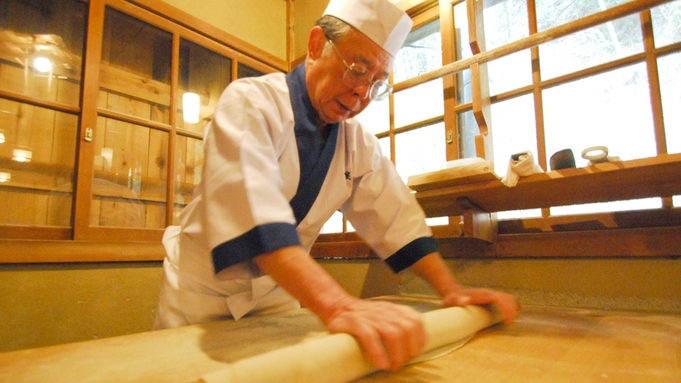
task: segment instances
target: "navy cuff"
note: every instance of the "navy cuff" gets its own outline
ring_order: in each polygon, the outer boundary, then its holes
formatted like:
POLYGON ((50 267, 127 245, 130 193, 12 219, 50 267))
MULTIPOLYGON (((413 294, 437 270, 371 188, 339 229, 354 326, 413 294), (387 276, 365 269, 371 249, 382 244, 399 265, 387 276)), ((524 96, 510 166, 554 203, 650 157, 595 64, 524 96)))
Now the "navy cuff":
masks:
POLYGON ((250 260, 262 254, 271 252, 286 247, 300 245, 300 240, 298 234, 294 225, 287 223, 272 223, 254 227, 254 228, 240 236, 216 246, 212 251, 212 257, 214 268, 216 274, 229 267, 245 261, 250 260))
POLYGON ((410 267, 418 261, 430 253, 437 252, 438 248, 434 238, 430 237, 421 237, 411 242, 386 259, 385 263, 391 268, 393 272, 398 273, 410 267))

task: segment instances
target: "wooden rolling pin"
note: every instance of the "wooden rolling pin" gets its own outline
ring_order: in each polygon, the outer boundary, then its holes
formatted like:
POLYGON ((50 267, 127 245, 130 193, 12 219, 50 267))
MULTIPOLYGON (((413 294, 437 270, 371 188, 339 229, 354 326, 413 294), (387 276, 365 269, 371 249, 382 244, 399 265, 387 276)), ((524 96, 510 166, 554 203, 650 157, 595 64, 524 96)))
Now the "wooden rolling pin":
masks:
MULTIPOLYGON (((359 344, 352 335, 341 333, 308 339, 298 344, 237 361, 220 370, 204 375, 198 382, 203 383, 274 383, 315 382, 342 383, 352 381, 377 370, 364 355, 359 344)), ((440 353, 443 348, 464 342, 477 332, 501 321, 501 316, 492 309, 479 306, 468 306, 438 309, 424 313, 423 318, 428 338, 426 350, 423 356, 416 358, 418 362, 429 354, 440 353)))

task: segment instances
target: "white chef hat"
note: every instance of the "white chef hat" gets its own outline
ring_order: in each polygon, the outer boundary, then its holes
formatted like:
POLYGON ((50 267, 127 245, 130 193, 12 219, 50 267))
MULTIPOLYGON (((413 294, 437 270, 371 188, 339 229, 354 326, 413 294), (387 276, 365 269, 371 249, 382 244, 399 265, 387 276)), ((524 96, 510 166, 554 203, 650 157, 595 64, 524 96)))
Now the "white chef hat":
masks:
POLYGON ((408 15, 387 0, 331 0, 323 15, 330 15, 342 20, 355 28, 368 37, 392 56, 395 57, 404 43, 413 23, 408 15))

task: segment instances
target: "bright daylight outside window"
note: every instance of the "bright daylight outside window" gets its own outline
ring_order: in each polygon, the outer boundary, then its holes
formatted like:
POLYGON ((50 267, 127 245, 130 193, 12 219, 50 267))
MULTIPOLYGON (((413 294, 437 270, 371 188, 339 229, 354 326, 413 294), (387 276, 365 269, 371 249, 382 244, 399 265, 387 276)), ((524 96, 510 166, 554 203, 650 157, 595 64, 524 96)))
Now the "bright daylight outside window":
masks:
MULTIPOLYGON (((541 148, 548 158, 561 149, 572 149, 578 168, 589 164, 581 156, 582 150, 594 146, 607 146, 610 155, 629 160, 651 157, 665 150, 656 148, 651 102, 650 77, 643 57, 644 47, 641 14, 633 14, 537 46, 540 76, 533 81, 530 48, 488 62, 489 88, 494 100, 491 109, 492 158, 497 175, 504 176, 511 154, 530 149, 537 156, 541 148), (543 121, 535 121, 535 105, 543 108, 543 121), (537 126, 543 126, 545 141, 537 142, 537 126), (539 87, 542 97, 540 104, 533 96, 532 87, 539 87), (626 64, 612 63, 622 59, 626 64)), ((399 173, 406 180, 409 175, 438 170, 446 159, 443 121, 433 123, 431 119, 444 115, 442 81, 435 80, 394 94, 394 131, 389 131, 388 102, 374 103, 358 117, 378 136, 384 155, 390 156, 391 143, 390 132, 394 133, 395 162, 399 173), (430 123, 418 124, 429 119, 430 123)), ((529 36, 530 21, 526 0, 486 0, 484 4, 485 48, 490 50, 529 36)), ((394 73, 394 83, 434 70, 442 65, 441 39, 439 21, 434 21, 413 31, 397 58, 394 73)), ((681 53, 660 54, 657 59, 668 154, 681 152, 681 66, 681 53)), ((541 32, 619 5, 628 0, 536 0, 537 31, 541 32)), ((681 1, 675 1, 651 9, 656 49, 681 42, 681 1)), ((550 208, 551 215, 560 215, 658 208, 662 205, 660 197, 640 200, 622 201, 550 208)), ((479 133, 471 110, 463 110, 457 116, 461 157, 475 157, 474 136, 479 133)), ((466 2, 454 4, 454 24, 458 43, 455 48, 459 60, 470 56, 466 2)), ((457 104, 471 103, 470 70, 457 74, 457 104)), ((499 218, 541 217, 541 209, 497 213, 499 218)), ((681 196, 675 196, 674 205, 681 206, 681 196)), ((341 213, 334 219, 342 226, 341 213)))
MULTIPOLYGON (((608 147, 609 155, 625 160, 653 157, 658 153, 656 148, 647 69, 644 61, 639 61, 570 81, 560 81, 573 73, 641 53, 644 49, 640 14, 633 14, 538 46, 542 81, 555 80, 559 85, 542 88, 545 143, 536 143, 534 101, 531 94, 505 99, 503 93, 532 83, 530 51, 526 50, 488 63, 491 95, 502 95, 501 101, 492 105, 492 128, 495 170, 500 176, 504 174, 511 154, 530 149, 536 156, 538 145, 544 145, 547 158, 561 149, 571 149, 575 156, 577 167, 586 167, 588 162, 580 157, 582 150, 596 145, 608 147)), ((491 49, 529 35, 526 1, 508 0, 485 3, 484 18, 487 49, 491 49)), ((681 121, 677 106, 681 100, 679 79, 681 75, 681 61, 678 53, 659 57, 658 62, 667 139, 667 152, 679 152, 681 121)), ((622 0, 536 0, 537 31, 549 29, 626 2, 622 0)), ((677 1, 652 9, 654 33, 657 46, 681 41, 681 30, 678 26, 681 19, 681 2, 677 1)), ((661 207, 660 197, 641 200, 623 201, 551 208, 551 215, 559 215, 657 208, 661 207)), ((499 213, 499 218, 511 218, 540 215, 539 208, 527 211, 499 213)))

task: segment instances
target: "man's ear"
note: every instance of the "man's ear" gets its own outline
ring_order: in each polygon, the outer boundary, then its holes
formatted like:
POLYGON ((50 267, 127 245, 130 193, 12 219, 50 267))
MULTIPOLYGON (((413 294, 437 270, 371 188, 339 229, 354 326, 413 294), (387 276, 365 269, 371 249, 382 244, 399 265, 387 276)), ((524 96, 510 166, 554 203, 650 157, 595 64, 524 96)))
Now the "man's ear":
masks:
POLYGON ((311 29, 310 34, 308 41, 308 59, 316 60, 321 56, 325 45, 327 40, 325 35, 321 27, 316 26, 311 29))

